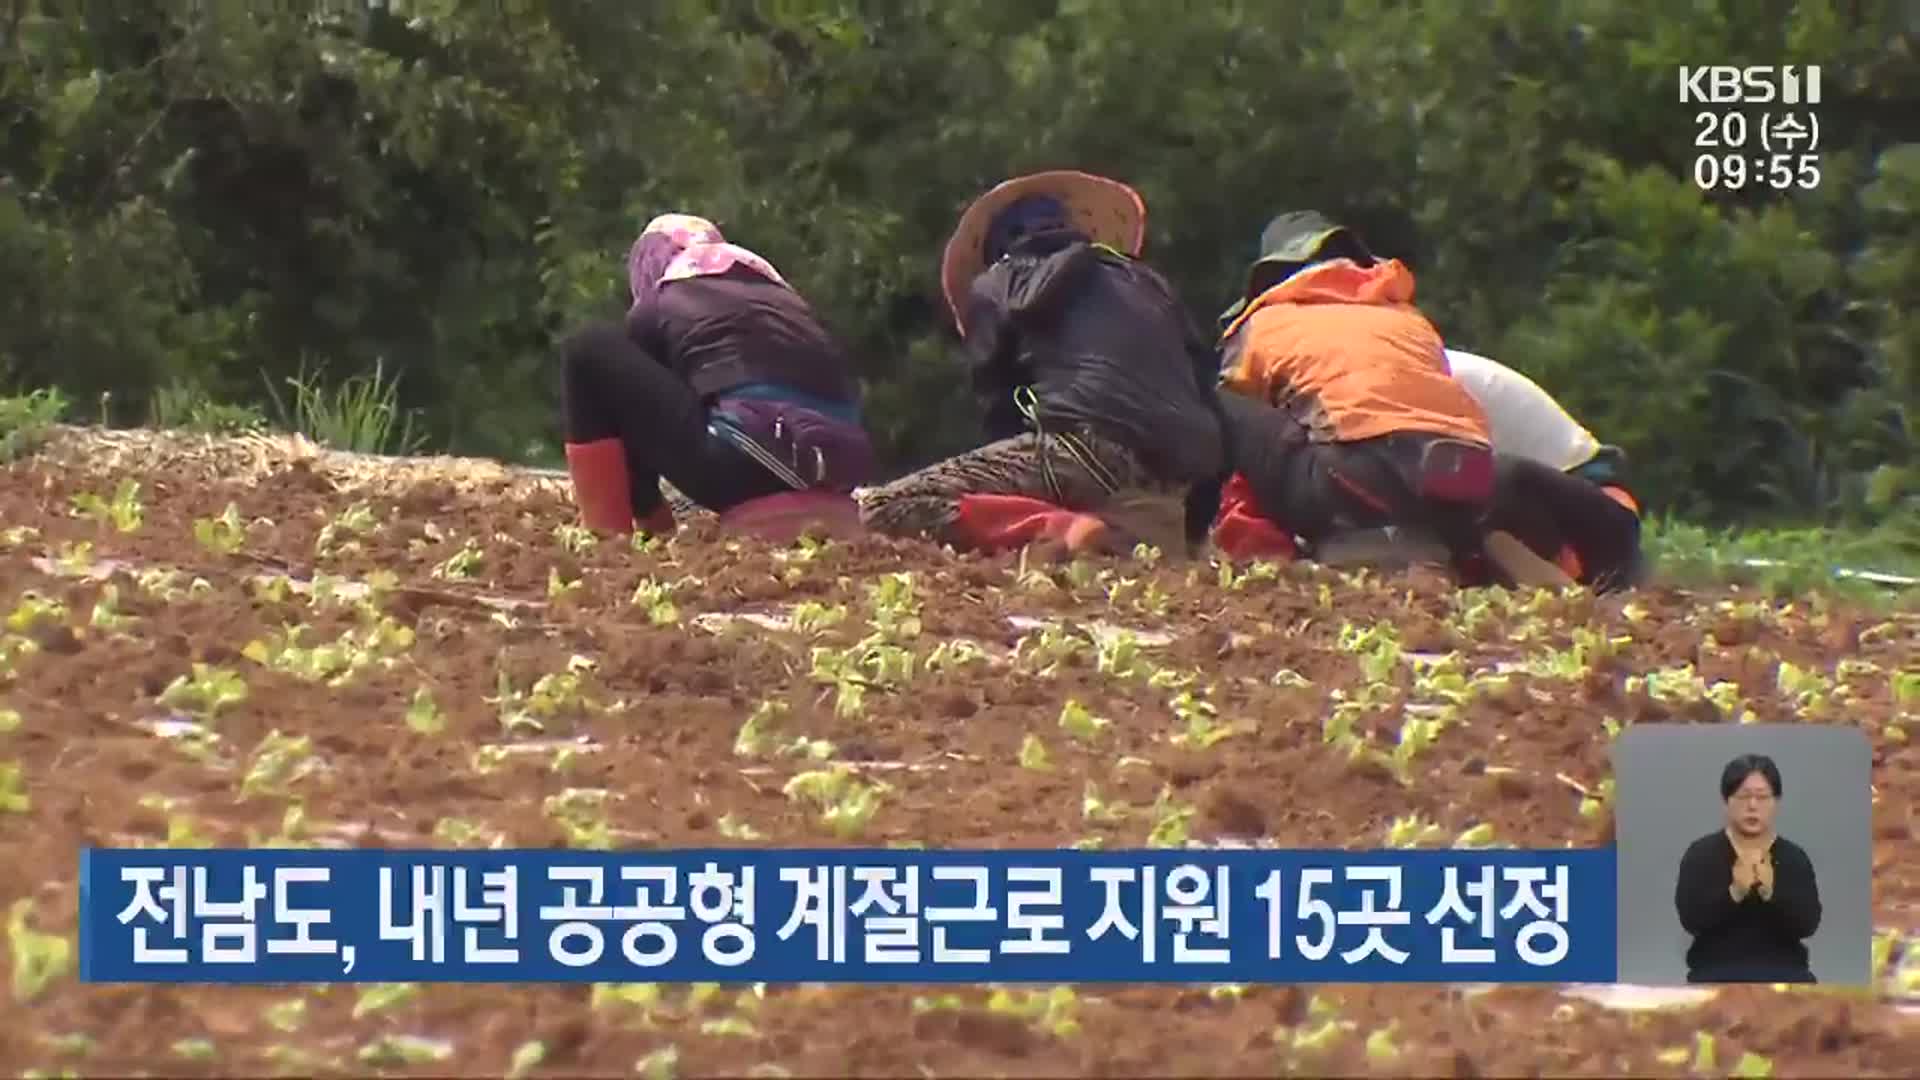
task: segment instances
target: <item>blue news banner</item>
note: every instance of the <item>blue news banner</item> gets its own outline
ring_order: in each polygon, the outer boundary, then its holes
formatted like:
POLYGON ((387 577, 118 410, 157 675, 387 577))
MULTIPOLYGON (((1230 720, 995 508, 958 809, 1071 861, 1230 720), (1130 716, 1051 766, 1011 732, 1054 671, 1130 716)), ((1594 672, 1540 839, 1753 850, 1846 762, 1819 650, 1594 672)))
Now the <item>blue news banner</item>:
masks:
POLYGON ((1615 858, 1612 849, 1327 851, 828 850, 488 851, 87 849, 82 856, 80 919, 81 978, 90 982, 1162 982, 1612 982, 1616 975, 1615 858))

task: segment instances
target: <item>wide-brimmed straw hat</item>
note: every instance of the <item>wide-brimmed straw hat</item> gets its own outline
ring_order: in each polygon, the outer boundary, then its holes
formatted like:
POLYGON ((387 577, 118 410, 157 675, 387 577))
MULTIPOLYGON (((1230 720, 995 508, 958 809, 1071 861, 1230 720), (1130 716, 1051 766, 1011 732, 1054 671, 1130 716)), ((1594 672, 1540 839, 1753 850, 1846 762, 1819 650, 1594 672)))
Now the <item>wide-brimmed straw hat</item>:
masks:
POLYGON ((1075 226, 1092 240, 1137 258, 1144 243, 1146 212, 1142 197, 1127 184, 1081 171, 1055 170, 1004 181, 975 200, 962 215, 944 251, 941 273, 943 292, 958 326, 962 322, 966 297, 975 277, 987 268, 986 241, 992 223, 1001 211, 1027 197, 1044 196, 1058 200, 1067 210, 1075 226))

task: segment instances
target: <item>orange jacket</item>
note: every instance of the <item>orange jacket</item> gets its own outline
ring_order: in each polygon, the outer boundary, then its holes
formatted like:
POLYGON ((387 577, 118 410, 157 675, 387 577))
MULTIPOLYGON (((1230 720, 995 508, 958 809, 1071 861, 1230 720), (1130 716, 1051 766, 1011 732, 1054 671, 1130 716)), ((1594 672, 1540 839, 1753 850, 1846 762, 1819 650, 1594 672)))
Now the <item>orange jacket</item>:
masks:
POLYGON ((1483 410, 1469 392, 1452 378, 1439 333, 1413 305, 1414 278, 1407 266, 1393 259, 1365 267, 1341 258, 1309 268, 1258 295, 1223 333, 1223 385, 1235 392, 1291 411, 1319 441, 1349 442, 1402 432, 1423 432, 1490 444, 1490 427, 1483 410))

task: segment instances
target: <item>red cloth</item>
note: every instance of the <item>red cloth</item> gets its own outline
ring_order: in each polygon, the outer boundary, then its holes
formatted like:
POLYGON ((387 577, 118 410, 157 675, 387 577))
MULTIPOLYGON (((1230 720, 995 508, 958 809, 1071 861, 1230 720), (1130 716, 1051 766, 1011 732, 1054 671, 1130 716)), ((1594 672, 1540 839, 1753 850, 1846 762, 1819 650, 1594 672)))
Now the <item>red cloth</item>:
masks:
POLYGON ((1292 560, 1298 553, 1290 533, 1262 515, 1255 506, 1250 485, 1242 474, 1234 473, 1223 489, 1220 507, 1212 526, 1213 543, 1221 552, 1234 559, 1252 559, 1259 558, 1292 560))
POLYGON ((1022 496, 990 494, 969 494, 961 498, 955 528, 967 539, 968 545, 987 552, 1016 549, 1041 540, 1067 541, 1074 526, 1094 516, 1080 514, 1043 500, 1022 496))

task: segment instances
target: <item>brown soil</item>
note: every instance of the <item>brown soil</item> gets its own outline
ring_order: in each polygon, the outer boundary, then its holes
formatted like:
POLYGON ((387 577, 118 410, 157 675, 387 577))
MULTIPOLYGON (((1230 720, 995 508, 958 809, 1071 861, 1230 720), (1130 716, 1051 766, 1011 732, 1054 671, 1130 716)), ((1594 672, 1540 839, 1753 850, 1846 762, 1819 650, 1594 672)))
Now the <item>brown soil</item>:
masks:
MULTIPOLYGON (((173 842, 545 846, 571 840, 544 801, 569 789, 606 789, 605 824, 615 845, 1141 845, 1166 806, 1191 808, 1190 839, 1379 847, 1397 821, 1417 817, 1440 844, 1479 824, 1510 845, 1605 842, 1610 826, 1580 806, 1609 772, 1606 721, 1725 720, 1713 706, 1628 693, 1628 676, 1692 663, 1706 681, 1733 680, 1759 720, 1857 723, 1876 748, 1876 924, 1920 933, 1920 846, 1913 831, 1920 753, 1899 728, 1888 673, 1920 667, 1913 616, 1808 599, 1786 609, 1744 596, 1654 589, 1626 599, 1453 593, 1437 580, 1345 578, 1301 567, 1228 588, 1214 569, 1105 560, 1076 570, 879 540, 775 551, 691 525, 670 544, 639 552, 609 541, 575 554, 554 532, 573 518, 559 486, 461 469, 345 469, 309 455, 129 444, 111 454, 73 439, 0 472, 0 599, 11 613, 30 590, 65 610, 0 638, 0 704, 23 720, 0 738, 0 760, 20 764, 30 808, 0 819, 0 904, 29 899, 39 931, 72 935, 79 847, 173 842), (1563 652, 1595 631, 1630 638, 1611 655, 1551 673, 1517 672, 1469 702, 1403 779, 1322 739, 1322 718, 1371 684, 1342 629, 1392 628, 1403 651, 1459 651, 1467 674, 1563 652), (871 632, 869 585, 909 571, 920 622, 911 684, 869 689, 858 712, 836 712, 833 688, 808 677, 811 647, 849 645, 871 632), (333 640, 378 613, 415 632, 413 645, 336 686, 269 669, 242 651, 298 622, 309 645, 333 640), (804 735, 889 788, 863 834, 843 840, 780 791, 785 778, 814 764, 777 751, 804 735), (153 734, 157 695, 198 662, 242 675, 247 699, 218 714, 212 747, 153 734), (542 740, 581 739, 576 751, 482 752, 533 738, 503 730, 497 679, 521 689, 583 657, 579 696, 543 718, 542 740), (1149 685, 1152 669, 1189 672, 1234 735, 1198 751, 1176 745, 1175 688, 1149 685), (272 731, 311 737, 313 770, 266 790, 241 792, 255 750, 272 731), (1133 674, 1100 671, 1087 629, 1099 621, 1170 634, 1167 644, 1142 644, 1133 674), (1775 686, 1782 661, 1828 673, 1852 694, 1829 713, 1799 711, 1775 686), (320 601, 254 584, 257 575, 366 581, 390 573, 370 602, 320 601), (137 479, 145 517, 135 532, 74 514, 71 496, 112 492, 137 479), (223 554, 195 541, 195 520, 217 518, 230 502, 248 523, 240 548, 223 554), (796 603, 846 608, 836 625, 773 628, 722 615, 790 613, 796 603), (761 754, 735 753, 742 721, 765 701, 785 704, 761 754), (363 500, 380 526, 317 553, 323 528, 363 500), (1091 743, 1070 738, 1057 721, 1069 700, 1108 722, 1091 743), (928 655, 958 638, 976 642, 985 658, 928 670, 928 655), (430 735, 408 726, 407 705, 424 687, 445 725, 430 735), (434 575, 471 538, 485 550, 470 578, 434 575), (1010 624, 1012 614, 1080 628, 1078 650, 1046 651, 1073 637, 1010 624), (1050 769, 1018 764, 1029 735, 1044 744, 1050 769), (673 610, 633 597, 668 586, 673 610), (1084 813, 1089 784, 1113 813, 1084 813), (145 569, 178 569, 170 589, 145 569), (104 599, 123 621, 92 618, 104 599)), ((363 987, 86 987, 67 974, 0 1023, 0 1069, 186 1075, 365 1073, 382 1037, 413 1036, 440 1044, 447 1056, 393 1072, 496 1075, 530 1042, 544 1048, 536 1075, 627 1075, 642 1061, 686 1075, 1341 1075, 1685 1074, 1670 1052, 1710 1035, 1721 1071, 1751 1052, 1771 1060, 1776 1075, 1907 1075, 1920 1057, 1920 1024, 1889 994, 1729 991, 1698 1007, 1628 1013, 1538 988, 1085 986, 1077 989, 1077 1032, 986 1010, 988 988, 767 988, 764 993, 666 986, 621 996, 587 987, 444 986, 355 1017, 363 987), (923 1007, 957 993, 962 1008, 923 1007)), ((1352 718, 1354 731, 1390 750, 1408 705, 1437 703, 1405 658, 1352 718)))

